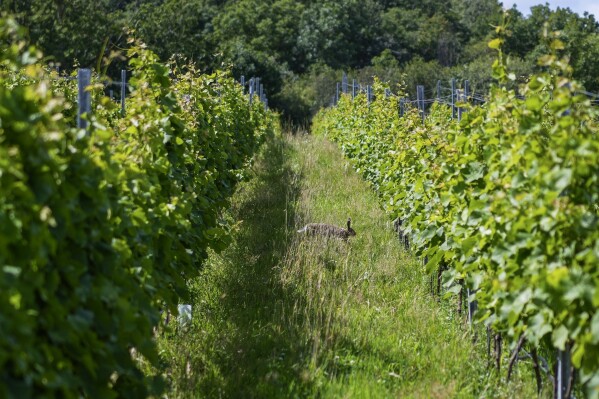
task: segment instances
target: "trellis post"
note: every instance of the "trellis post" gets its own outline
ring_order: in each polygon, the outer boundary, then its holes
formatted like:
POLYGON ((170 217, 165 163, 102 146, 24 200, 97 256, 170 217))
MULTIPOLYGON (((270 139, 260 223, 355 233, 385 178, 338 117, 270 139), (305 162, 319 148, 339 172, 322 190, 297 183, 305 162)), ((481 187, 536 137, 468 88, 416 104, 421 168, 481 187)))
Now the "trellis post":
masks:
POLYGON ((468 306, 468 321, 471 327, 473 325, 474 315, 477 309, 477 301, 474 299, 471 300, 470 297, 472 295, 476 292, 467 288, 468 306))
POLYGON ((91 69, 79 69, 77 74, 78 88, 78 104, 77 127, 83 129, 87 129, 88 125, 88 120, 84 119, 83 117, 84 113, 88 119, 91 112, 91 93, 85 89, 90 86, 91 80, 91 69))
POLYGON ((424 92, 424 86, 422 85, 418 85, 417 88, 417 102, 419 110, 421 114, 422 119, 423 123, 425 119, 425 113, 424 92))
POLYGON ((470 85, 469 80, 465 80, 464 83, 464 101, 469 102, 470 92, 470 85))
POLYGON ((125 102, 126 97, 127 79, 127 74, 126 70, 121 70, 121 112, 124 117, 126 111, 125 102))
POLYGON ((456 82, 455 78, 452 78, 451 81, 451 101, 452 115, 452 119, 455 119, 456 115, 455 102, 456 104, 456 82))
POLYGON ((345 95, 348 91, 348 80, 347 75, 344 71, 342 79, 342 91, 345 95))
MULTIPOLYGON (((456 90, 456 97, 458 102, 462 102, 463 100, 463 90, 456 90)), ((461 121, 463 109, 462 108, 458 106, 457 111, 457 115, 458 121, 461 121)))
POLYGON ((570 399, 571 395, 570 383, 571 375, 571 349, 569 344, 567 344, 565 350, 558 350, 557 359, 557 365, 554 395, 555 399, 570 399))

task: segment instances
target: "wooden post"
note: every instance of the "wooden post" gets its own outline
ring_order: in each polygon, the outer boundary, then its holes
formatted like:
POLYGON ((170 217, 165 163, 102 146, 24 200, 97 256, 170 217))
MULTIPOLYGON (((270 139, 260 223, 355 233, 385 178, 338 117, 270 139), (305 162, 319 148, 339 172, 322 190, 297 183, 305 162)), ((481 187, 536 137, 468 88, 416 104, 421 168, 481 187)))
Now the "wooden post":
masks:
POLYGON ((89 119, 91 111, 91 93, 85 89, 90 86, 91 80, 91 69, 79 69, 77 74, 78 86, 78 106, 77 127, 83 129, 87 129, 89 121, 83 118, 84 113, 88 120, 89 119))

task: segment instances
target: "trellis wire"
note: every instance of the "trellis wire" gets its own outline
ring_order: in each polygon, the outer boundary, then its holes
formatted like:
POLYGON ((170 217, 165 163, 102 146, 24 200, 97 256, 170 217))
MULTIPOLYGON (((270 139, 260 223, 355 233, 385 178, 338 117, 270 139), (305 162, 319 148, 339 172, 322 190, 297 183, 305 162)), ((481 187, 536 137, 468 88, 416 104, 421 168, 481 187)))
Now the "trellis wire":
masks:
MULTIPOLYGON (((91 92, 87 89, 91 83, 91 70, 86 68, 81 68, 77 70, 77 78, 65 77, 60 79, 72 80, 77 79, 78 93, 77 127, 81 129, 88 129, 89 114, 91 113, 91 92)), ((120 95, 121 115, 125 117, 126 111, 126 102, 127 88, 131 86, 127 83, 127 70, 121 70, 121 79, 119 82, 113 81, 104 81, 105 86, 112 85, 116 85, 120 86, 120 95)), ((260 78, 251 78, 249 82, 249 103, 252 104, 254 94, 256 94, 258 85, 260 78)), ((268 109, 268 100, 262 84, 259 84, 259 100, 264 104, 265 110, 268 109)), ((245 76, 242 74, 240 83, 244 92, 245 90, 245 76)), ((114 93, 114 89, 109 89, 109 98, 113 99, 114 93)), ((220 89, 218 91, 220 96, 220 89)))

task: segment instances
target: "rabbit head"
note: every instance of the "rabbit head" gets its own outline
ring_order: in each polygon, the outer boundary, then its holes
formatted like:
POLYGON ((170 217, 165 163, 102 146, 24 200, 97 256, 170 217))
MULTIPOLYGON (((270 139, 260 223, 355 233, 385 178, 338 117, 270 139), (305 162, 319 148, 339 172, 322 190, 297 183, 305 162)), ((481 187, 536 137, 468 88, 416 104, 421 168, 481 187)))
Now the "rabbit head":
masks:
POLYGON ((347 225, 347 235, 350 236, 356 236, 356 232, 351 227, 351 218, 348 218, 347 225))

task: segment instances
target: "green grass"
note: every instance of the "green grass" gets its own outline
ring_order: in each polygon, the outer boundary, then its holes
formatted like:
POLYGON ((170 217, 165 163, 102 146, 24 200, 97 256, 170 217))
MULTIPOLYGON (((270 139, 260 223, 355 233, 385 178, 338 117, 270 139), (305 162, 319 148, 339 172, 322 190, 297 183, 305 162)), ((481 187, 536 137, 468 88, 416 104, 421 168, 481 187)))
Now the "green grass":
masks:
POLYGON ((462 317, 452 310, 455 306, 452 301, 437 302, 428 292, 428 280, 420 263, 401 248, 373 192, 341 157, 335 146, 319 137, 299 135, 295 137, 277 138, 268 144, 254 166, 252 179, 243 184, 234 198, 229 217, 239 221, 233 245, 221 254, 212 254, 200 278, 192 282, 193 324, 185 329, 172 325, 158 337, 166 376, 173 383, 169 397, 282 398, 302 397, 331 398, 532 397, 536 395, 530 367, 522 363, 516 368, 514 382, 507 384, 488 366, 485 339, 473 345, 473 335, 462 317), (357 235, 348 241, 302 236, 295 231, 308 222, 323 222, 343 226, 349 215, 357 235))

